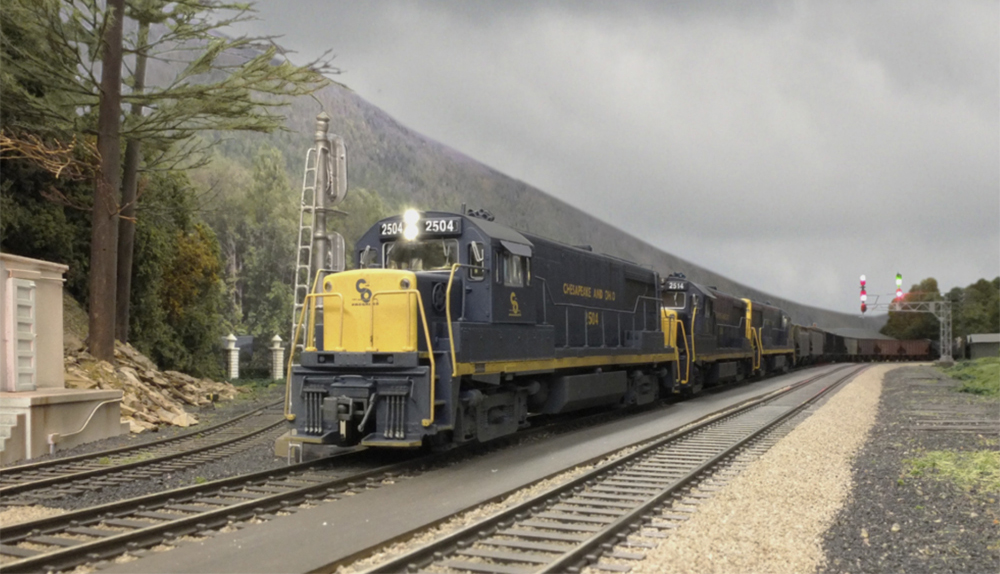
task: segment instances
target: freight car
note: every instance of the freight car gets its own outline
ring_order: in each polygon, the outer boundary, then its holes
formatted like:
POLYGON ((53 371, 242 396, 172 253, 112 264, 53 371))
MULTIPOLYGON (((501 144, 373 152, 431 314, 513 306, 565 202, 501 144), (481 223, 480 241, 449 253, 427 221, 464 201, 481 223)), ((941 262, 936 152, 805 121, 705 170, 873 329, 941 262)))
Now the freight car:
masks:
POLYGON ((528 413, 563 413, 591 407, 647 404, 675 384, 678 353, 669 336, 676 331, 675 316, 660 314, 660 279, 656 272, 624 260, 521 233, 484 218, 440 212, 411 212, 380 221, 357 242, 357 269, 325 276, 318 292, 308 297, 309 321, 304 330, 309 337, 289 383, 290 419, 294 420, 293 440, 305 443, 361 444, 388 447, 413 447, 425 444, 447 445, 500 437, 528 425, 528 413))
POLYGON ((814 327, 804 327, 796 325, 793 328, 793 339, 795 343, 796 365, 805 365, 823 362, 840 362, 845 361, 866 362, 933 360, 937 353, 929 339, 912 340, 880 339, 846 337, 814 327))
POLYGON ((803 366, 815 364, 827 360, 824 354, 824 343, 826 339, 825 332, 815 326, 809 327, 792 324, 792 335, 795 349, 794 362, 796 366, 803 366))
POLYGON ((926 339, 908 340, 884 339, 847 339, 848 344, 852 346, 856 345, 858 351, 852 360, 876 362, 930 360, 935 358, 931 341, 926 339))

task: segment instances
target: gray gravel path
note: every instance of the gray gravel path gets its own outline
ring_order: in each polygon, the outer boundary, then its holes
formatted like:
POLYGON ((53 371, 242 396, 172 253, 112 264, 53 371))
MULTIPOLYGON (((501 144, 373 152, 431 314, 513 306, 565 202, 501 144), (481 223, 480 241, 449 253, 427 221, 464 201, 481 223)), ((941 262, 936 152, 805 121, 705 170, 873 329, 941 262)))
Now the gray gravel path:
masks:
POLYGON ((878 364, 857 377, 716 495, 698 507, 697 511, 657 548, 648 552, 645 560, 631 564, 634 572, 641 574, 666 573, 724 573, 769 572, 795 573, 810 572, 823 563, 822 534, 832 522, 849 491, 853 455, 863 444, 874 421, 884 373, 893 367, 878 364))
POLYGON ((999 449, 996 425, 980 432, 931 430, 934 421, 1000 421, 1000 402, 956 392, 958 384, 931 367, 909 367, 890 372, 886 379, 877 423, 868 442, 858 455, 853 474, 853 491, 851 499, 839 512, 824 541, 827 563, 824 573, 859 572, 914 572, 1000 573, 1000 492, 964 489, 949 481, 940 481, 932 472, 919 477, 910 475, 907 460, 916 458, 929 451, 949 450, 963 452, 999 449))

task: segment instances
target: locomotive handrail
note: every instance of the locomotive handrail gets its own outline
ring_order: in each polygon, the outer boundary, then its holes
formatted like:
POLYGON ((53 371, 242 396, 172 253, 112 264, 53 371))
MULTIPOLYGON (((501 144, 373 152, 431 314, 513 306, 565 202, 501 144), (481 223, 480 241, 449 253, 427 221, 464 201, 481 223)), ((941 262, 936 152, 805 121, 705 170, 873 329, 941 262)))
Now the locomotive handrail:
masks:
MULTIPOLYGON (((374 348, 374 311, 375 307, 374 300, 378 295, 389 295, 412 294, 416 300, 419 311, 428 348, 428 353, 430 366, 429 418, 422 419, 422 425, 426 427, 430 426, 435 420, 436 364, 431 343, 431 339, 424 306, 418 290, 416 289, 407 289, 403 290, 396 290, 375 292, 372 296, 371 308, 371 329, 372 337, 370 341, 374 348)), ((415 341, 414 350, 418 351, 418 346, 415 341)), ((411 313, 407 312, 408 322, 411 313)), ((409 334, 409 323, 407 330, 409 334)))
MULTIPOLYGON (((454 263, 451 268, 446 289, 446 318, 448 330, 452 369, 453 367, 452 377, 457 376, 457 357, 455 349, 453 332, 451 308, 451 295, 454 277, 458 269, 464 267, 469 268, 482 269, 486 274, 490 270, 483 265, 474 265, 458 263, 454 263)), ((463 313, 462 317, 464 318, 464 296, 463 299, 463 313)), ((430 340, 428 337, 428 345, 430 349, 430 340)))
POLYGON ((677 319, 681 332, 684 343, 687 360, 686 371, 684 380, 680 381, 679 376, 677 380, 679 384, 686 384, 690 381, 691 365, 693 358, 694 339, 693 335, 694 331, 694 317, 697 311, 697 307, 693 308, 692 321, 692 332, 691 345, 689 346, 686 332, 686 328, 683 321, 679 318, 677 319))
MULTIPOLYGON (((286 373, 286 392, 284 408, 284 416, 286 420, 293 421, 295 418, 294 414, 290 413, 291 375, 295 350, 298 339, 301 332, 302 325, 305 320, 307 303, 310 297, 314 295, 315 290, 321 274, 324 270, 320 269, 316 273, 310 293, 308 293, 303 303, 298 322, 297 323, 290 346, 289 358, 286 373)), ((343 312, 343 300, 341 312, 343 312)), ((305 349, 305 341, 303 346, 305 349)))
POLYGON ((756 347, 753 359, 754 359, 754 363, 753 368, 755 371, 760 370, 762 361, 763 347, 759 332, 760 328, 756 329, 758 330, 751 329, 751 342, 752 346, 756 347), (756 338, 756 343, 754 346, 754 341, 756 338))
MULTIPOLYGON (((312 293, 306 298, 311 301, 310 310, 310 318, 308 333, 306 334, 307 338, 304 349, 316 351, 314 344, 315 338, 315 328, 316 300, 321 297, 336 297, 340 299, 340 307, 339 311, 340 327, 338 345, 330 349, 323 350, 343 351, 343 345, 344 316, 345 308, 345 300, 343 294, 335 292, 329 293, 312 293)), ((326 321, 325 310, 326 308, 324 304, 324 325, 326 321)), ((323 345, 326 347, 326 340, 323 345)))

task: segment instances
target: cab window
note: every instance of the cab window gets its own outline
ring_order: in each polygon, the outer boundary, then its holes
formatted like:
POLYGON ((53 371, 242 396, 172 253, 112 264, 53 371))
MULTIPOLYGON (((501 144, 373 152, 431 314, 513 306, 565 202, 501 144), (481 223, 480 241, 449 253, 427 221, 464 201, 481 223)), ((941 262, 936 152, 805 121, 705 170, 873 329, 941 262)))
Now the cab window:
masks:
POLYGON ((667 308, 676 309, 684 309, 686 302, 686 293, 678 291, 676 292, 666 292, 663 296, 663 306, 667 308))
POLYGON ((369 245, 365 247, 365 249, 359 251, 359 268, 363 269, 368 268, 373 268, 378 266, 378 252, 369 245))
POLYGON ((481 281, 485 276, 485 270, 484 266, 485 254, 483 243, 474 242, 469 243, 468 263, 473 267, 469 269, 469 279, 475 281, 481 281))
POLYGON ((505 253, 503 261, 503 269, 504 285, 511 287, 520 287, 524 285, 523 260, 521 256, 516 255, 509 253, 505 253))
POLYGON ((405 241, 397 241, 385 243, 384 250, 385 267, 389 269, 403 269, 415 271, 449 270, 453 264, 458 263, 459 245, 457 239, 429 239, 425 240, 405 241))

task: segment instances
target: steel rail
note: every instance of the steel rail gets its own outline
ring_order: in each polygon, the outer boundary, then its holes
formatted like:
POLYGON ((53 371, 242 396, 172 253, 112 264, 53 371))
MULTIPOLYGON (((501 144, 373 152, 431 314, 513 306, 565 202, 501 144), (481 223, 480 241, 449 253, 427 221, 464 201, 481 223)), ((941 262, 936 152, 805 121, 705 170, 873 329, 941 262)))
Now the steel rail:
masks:
MULTIPOLYGON (((470 546, 480 539, 495 535, 504 535, 499 530, 533 514, 553 501, 563 499, 594 481, 598 477, 642 459, 653 452, 703 431, 707 428, 733 419, 823 378, 832 376, 849 367, 844 366, 789 386, 776 393, 771 393, 701 420, 688 427, 653 438, 653 442, 627 455, 592 470, 566 483, 554 487, 530 499, 395 558, 361 571, 365 574, 392 572, 417 571, 459 550, 470 546)), ((754 432, 709 461, 699 464, 681 480, 677 480, 641 510, 633 510, 631 522, 620 518, 599 533, 580 543, 579 548, 561 555, 534 570, 528 566, 506 567, 508 571, 539 572, 561 572, 576 566, 580 556, 586 557, 600 551, 601 545, 618 535, 622 528, 636 521, 634 516, 641 516, 705 471, 745 446, 748 441, 772 429, 836 386, 854 376, 866 367, 862 366, 822 389, 820 393, 754 432)), ((483 572, 505 572, 503 565, 483 565, 483 572)), ((362 556, 354 555, 331 566, 342 566, 362 556)), ((395 540, 414 534, 412 532, 395 540)))
POLYGON ((262 412, 269 408, 280 405, 283 401, 277 401, 205 428, 197 429, 172 437, 161 439, 140 444, 121 447, 90 453, 0 468, 0 480, 6 479, 8 475, 90 460, 102 458, 134 451, 139 451, 158 447, 192 438, 202 438, 208 433, 214 433, 226 427, 231 426, 244 419, 262 412))
POLYGON ((565 572, 586 565, 592 555, 600 550, 602 545, 618 535, 624 529, 638 521, 669 497, 697 479, 701 475, 726 460, 732 455, 797 414, 843 383, 853 378, 868 366, 862 366, 845 375, 799 405, 776 417, 772 421, 738 441, 730 447, 702 464, 675 482, 656 496, 622 516, 604 530, 543 568, 540 572, 565 572))
MULTIPOLYGON (((348 489, 361 481, 370 481, 377 476, 403 472, 452 457, 457 451, 436 453, 317 483, 241 503, 179 517, 175 520, 109 536, 30 556, 3 564, 0 570, 10 572, 54 571, 118 555, 131 549, 151 546, 172 538, 210 529, 300 502, 319 492, 348 489)), ((24 556, 38 551, 21 551, 14 545, 41 536, 50 542, 63 532, 100 523, 107 518, 120 519, 138 512, 149 512, 165 506, 214 495, 226 499, 226 489, 237 489, 264 484, 306 471, 313 471, 335 460, 349 463, 355 459, 363 463, 369 449, 359 446, 327 458, 297 464, 279 469, 272 469, 105 504, 43 519, 6 526, 0 530, 0 554, 8 556, 24 556)), ((554 427, 579 425, 581 420, 575 419, 567 423, 546 425, 515 435, 510 439, 522 439, 538 433, 551 432, 554 427)), ((489 448, 501 446, 503 439, 482 446, 489 448)), ((65 545, 74 540, 65 538, 60 541, 65 545)))
MULTIPOLYGON (((284 424, 283 418, 240 434, 235 437, 217 441, 180 451, 175 451, 145 459, 117 464, 102 465, 102 467, 73 472, 67 469, 67 473, 44 478, 0 486, 0 496, 6 497, 63 484, 70 484, 81 480, 123 472, 142 467, 150 467, 181 458, 194 456, 215 449, 223 448, 257 436, 284 424)), ((102 457, 91 457, 95 462, 102 457)), ((253 411, 257 413, 269 407, 253 411)), ((231 421, 227 428, 236 424, 231 421)), ((190 433, 187 438, 195 438, 190 433)), ((144 450, 136 450, 140 452, 149 452, 144 450)), ((240 420, 247 418, 241 415, 240 420)), ((50 469, 49 472, 58 472, 50 469)))
POLYGON ((50 539, 71 529, 100 524, 104 520, 125 518, 140 512, 151 512, 171 504, 180 504, 213 495, 225 498, 227 492, 290 479, 292 483, 306 471, 318 473, 334 459, 360 459, 367 448, 357 447, 334 456, 277 469, 272 469, 110 503, 43 519, 7 526, 0 530, 0 554, 15 556, 38 552, 34 555, 2 565, 4 573, 64 570, 86 562, 115 556, 134 548, 151 546, 172 538, 210 529, 235 521, 270 512, 307 499, 310 495, 335 489, 345 490, 355 486, 361 481, 412 468, 416 461, 399 462, 325 481, 316 481, 312 478, 299 480, 308 484, 248 500, 214 508, 206 508, 204 512, 180 515, 174 520, 162 519, 162 522, 124 532, 107 531, 110 535, 90 541, 64 539, 67 543, 80 542, 68 547, 57 547, 54 552, 21 551, 14 545, 41 536, 50 539))

